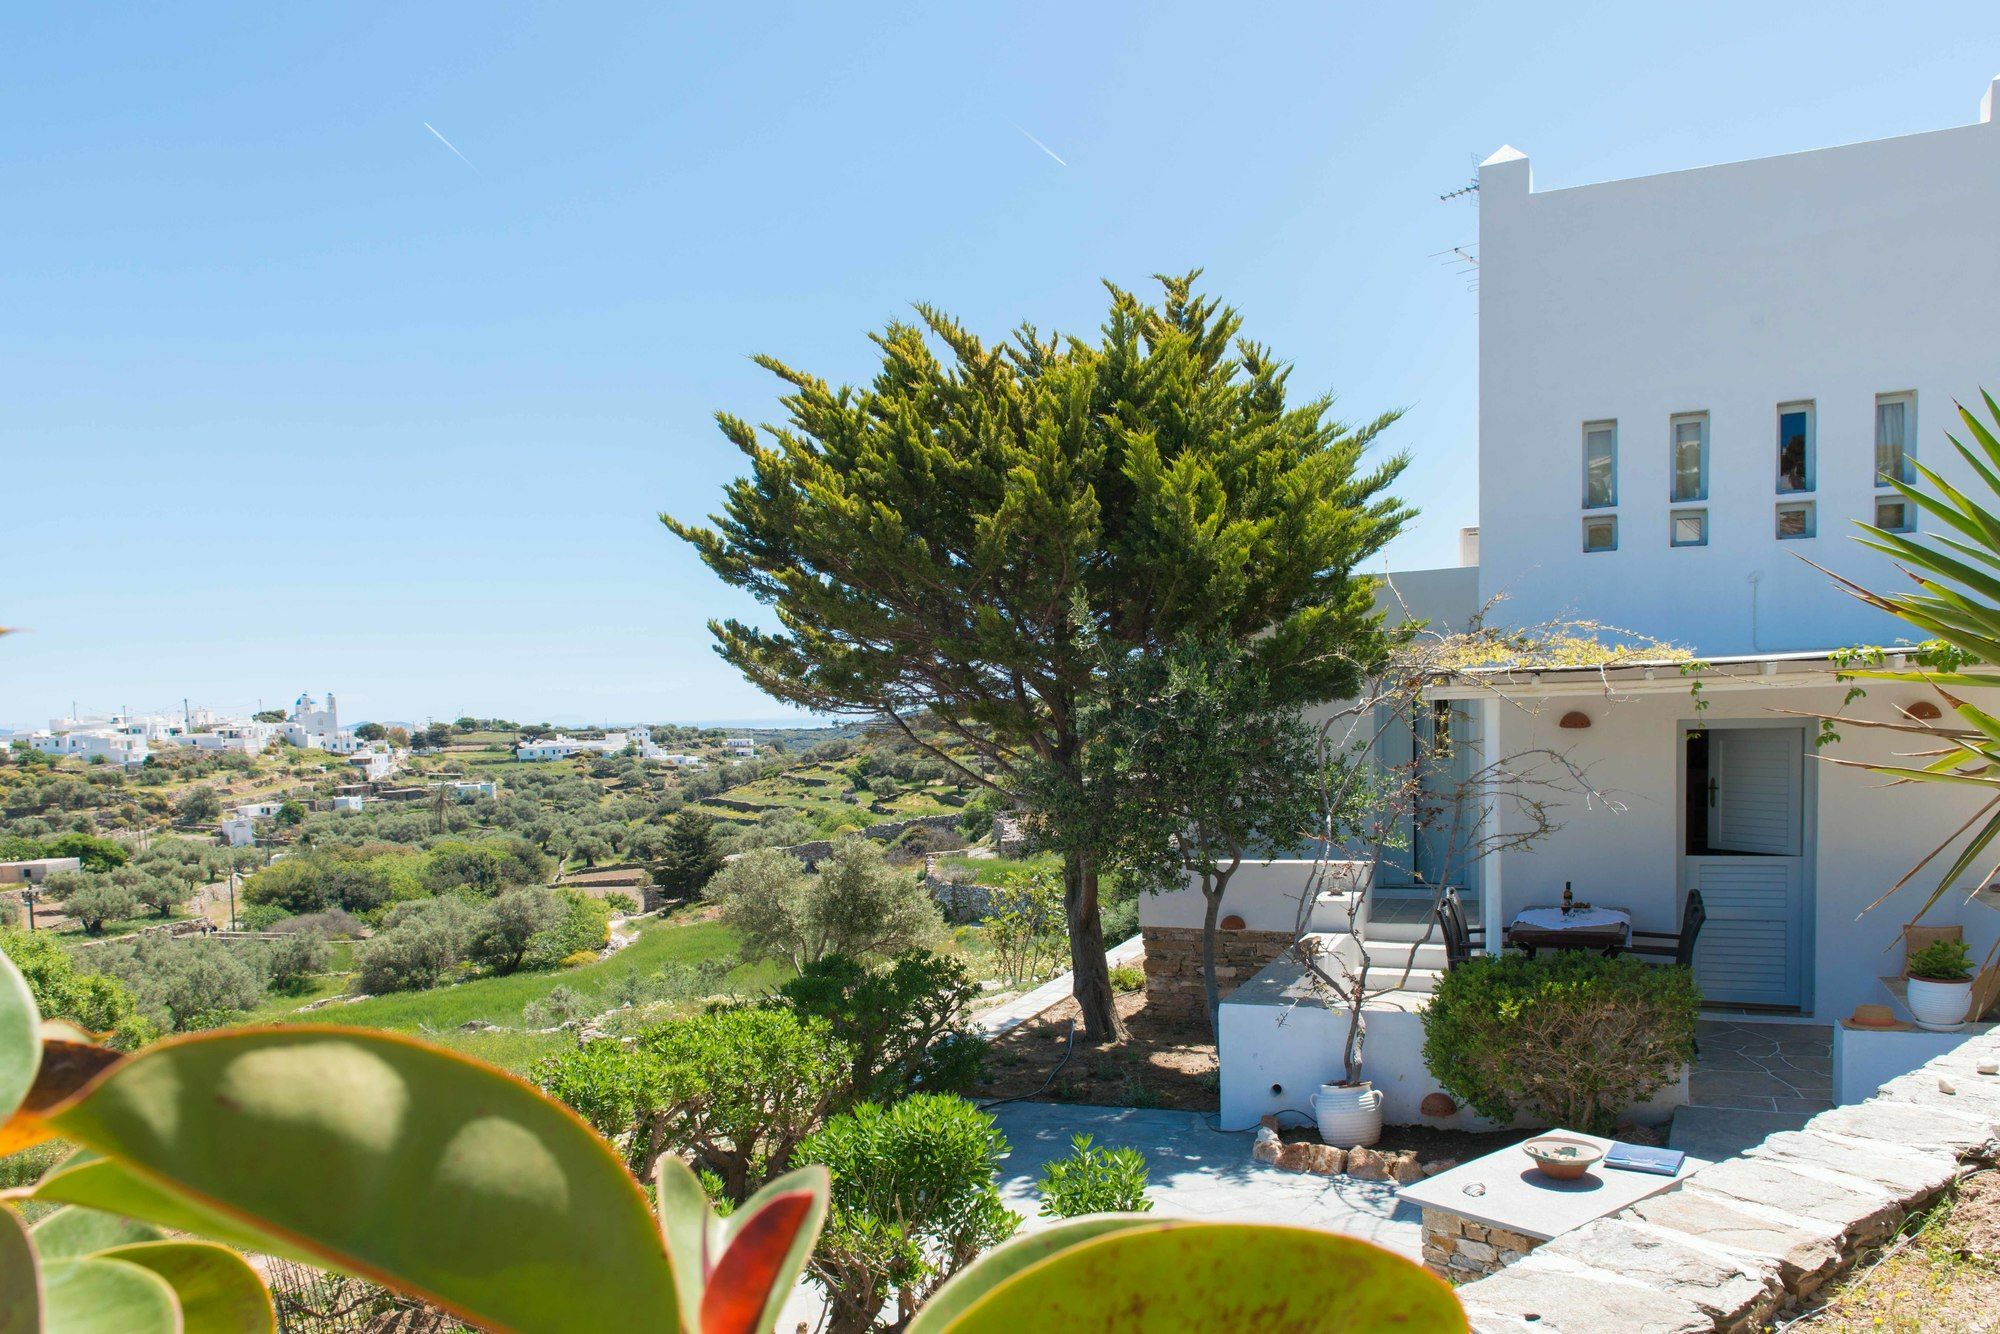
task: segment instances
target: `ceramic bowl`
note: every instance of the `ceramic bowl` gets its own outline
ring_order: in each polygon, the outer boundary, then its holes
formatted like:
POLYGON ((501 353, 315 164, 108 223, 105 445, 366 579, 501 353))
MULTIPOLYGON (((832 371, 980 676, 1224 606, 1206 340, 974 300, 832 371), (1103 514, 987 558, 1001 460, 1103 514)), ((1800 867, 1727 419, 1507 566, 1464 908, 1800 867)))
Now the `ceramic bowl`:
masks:
POLYGON ((1580 1179, 1604 1157, 1604 1150, 1588 1142, 1564 1136, 1543 1136, 1526 1142, 1521 1147, 1544 1175, 1556 1180, 1568 1181, 1580 1179))

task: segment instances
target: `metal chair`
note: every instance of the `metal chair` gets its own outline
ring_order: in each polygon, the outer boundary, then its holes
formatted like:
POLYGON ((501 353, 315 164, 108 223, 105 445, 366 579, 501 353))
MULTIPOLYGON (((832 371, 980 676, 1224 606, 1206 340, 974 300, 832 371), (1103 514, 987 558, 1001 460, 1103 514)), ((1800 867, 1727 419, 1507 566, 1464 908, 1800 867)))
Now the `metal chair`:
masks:
POLYGON ((1646 956, 1654 956, 1678 966, 1692 967, 1696 945, 1706 914, 1700 889, 1690 889, 1684 905, 1678 933, 1634 931, 1624 952, 1646 956), (1642 941, 1658 943, 1638 943, 1642 941))
POLYGON ((1447 888, 1442 894, 1434 911, 1434 916, 1445 946, 1447 970, 1469 961, 1473 956, 1476 947, 1483 942, 1483 928, 1468 928, 1461 899, 1456 889, 1447 888))

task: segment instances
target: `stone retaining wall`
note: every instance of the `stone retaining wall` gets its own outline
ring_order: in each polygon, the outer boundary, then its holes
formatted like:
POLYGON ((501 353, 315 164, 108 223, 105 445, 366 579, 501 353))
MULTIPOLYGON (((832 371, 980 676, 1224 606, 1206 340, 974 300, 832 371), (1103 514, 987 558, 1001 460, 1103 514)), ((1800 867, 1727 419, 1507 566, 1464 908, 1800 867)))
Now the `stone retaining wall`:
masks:
POLYGON ((1671 1189, 1549 1241, 1516 1263, 1457 1289, 1474 1329, 1487 1334, 1734 1331, 1754 1329, 1849 1269, 1865 1251, 1892 1236, 1906 1216, 1931 1204, 1964 1170, 2000 1161, 2000 1074, 1979 1073, 2000 1060, 2000 1032, 1969 1039, 1953 1052, 1885 1085, 1870 1100, 1818 1114, 1800 1131, 1772 1135, 1746 1154, 1698 1169, 1671 1189))
POLYGON ((1452 1282, 1467 1282, 1491 1274, 1522 1259, 1542 1244, 1539 1239, 1498 1227, 1478 1223, 1451 1212, 1427 1207, 1422 1209, 1422 1246, 1425 1265, 1452 1282))
MULTIPOLYGON (((1201 959, 1202 932, 1199 928, 1144 926, 1146 991, 1148 1010, 1202 1020, 1206 1014, 1201 959)), ((1290 948, 1293 936, 1287 931, 1219 931, 1216 940, 1216 971, 1220 998, 1225 1000, 1236 988, 1290 948)))

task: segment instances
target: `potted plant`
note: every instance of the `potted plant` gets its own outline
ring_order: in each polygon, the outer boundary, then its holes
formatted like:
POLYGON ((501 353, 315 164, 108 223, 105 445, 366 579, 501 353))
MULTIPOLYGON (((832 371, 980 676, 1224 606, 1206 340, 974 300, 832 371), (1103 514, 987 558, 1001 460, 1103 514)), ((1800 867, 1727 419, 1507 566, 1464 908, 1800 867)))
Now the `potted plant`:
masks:
POLYGON ((1938 940, 1912 953, 1907 958, 1907 1004, 1916 1022, 1922 1028, 1935 1031, 1951 1031, 1962 1027, 1970 1007, 1972 966, 1969 950, 1961 940, 1938 940))

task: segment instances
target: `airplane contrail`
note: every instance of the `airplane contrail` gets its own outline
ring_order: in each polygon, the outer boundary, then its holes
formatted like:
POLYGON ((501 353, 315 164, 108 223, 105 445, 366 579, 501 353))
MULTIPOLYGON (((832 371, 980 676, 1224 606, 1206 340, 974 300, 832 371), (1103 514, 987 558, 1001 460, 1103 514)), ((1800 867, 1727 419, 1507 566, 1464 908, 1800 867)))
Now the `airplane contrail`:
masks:
POLYGON ((475 171, 479 170, 457 148, 428 122, 424 122, 424 127, 445 146, 475 171))
POLYGON ((1022 127, 1016 123, 1015 128, 1027 139, 1048 156, 1060 165, 1067 167, 1068 163, 1041 141, 1022 127))

